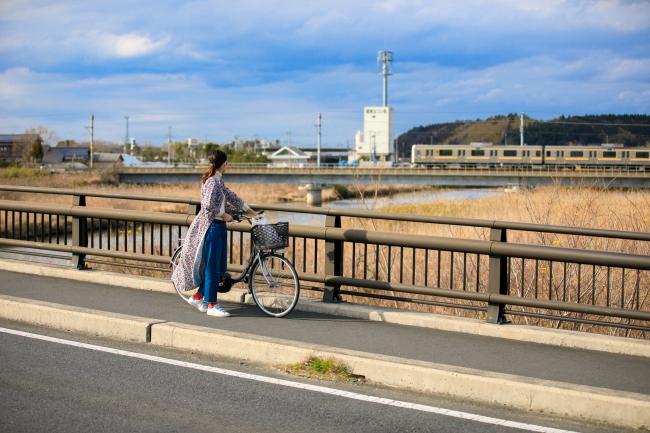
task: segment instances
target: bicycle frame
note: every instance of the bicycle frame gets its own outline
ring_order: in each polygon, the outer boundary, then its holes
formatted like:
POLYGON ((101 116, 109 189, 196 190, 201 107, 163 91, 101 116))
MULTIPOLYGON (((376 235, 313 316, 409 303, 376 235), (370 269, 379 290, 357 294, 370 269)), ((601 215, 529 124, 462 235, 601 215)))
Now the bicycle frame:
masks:
POLYGON ((262 266, 261 261, 260 252, 254 253, 252 251, 248 258, 247 264, 239 275, 235 277, 231 276, 233 284, 238 283, 244 281, 246 277, 250 272, 253 266, 256 259, 260 262, 260 266, 262 266))

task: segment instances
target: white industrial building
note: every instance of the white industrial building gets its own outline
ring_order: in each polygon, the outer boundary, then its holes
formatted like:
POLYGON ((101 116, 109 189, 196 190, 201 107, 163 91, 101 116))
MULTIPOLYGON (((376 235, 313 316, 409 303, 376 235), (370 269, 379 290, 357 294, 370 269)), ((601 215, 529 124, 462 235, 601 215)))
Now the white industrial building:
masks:
POLYGON ((393 109, 389 106, 364 107, 364 125, 363 134, 360 130, 355 137, 355 150, 358 158, 363 158, 369 161, 387 161, 393 153, 393 109))

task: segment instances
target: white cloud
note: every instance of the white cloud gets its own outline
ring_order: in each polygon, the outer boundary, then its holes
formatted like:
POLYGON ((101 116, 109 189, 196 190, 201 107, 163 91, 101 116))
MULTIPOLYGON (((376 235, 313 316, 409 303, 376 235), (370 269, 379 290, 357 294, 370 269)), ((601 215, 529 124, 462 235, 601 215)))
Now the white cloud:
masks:
MULTIPOLYGON (((323 111, 324 143, 328 145, 345 144, 361 126, 362 106, 379 103, 381 92, 380 80, 375 72, 346 65, 321 71, 291 74, 291 79, 245 86, 221 87, 211 84, 199 74, 184 73, 176 74, 160 73, 118 74, 97 78, 78 79, 73 76, 38 73, 22 68, 0 73, 0 101, 8 117, 0 119, 0 129, 7 129, 23 114, 25 119, 19 130, 43 124, 65 138, 85 139, 85 126, 90 113, 95 113, 97 121, 97 138, 119 141, 123 140, 124 116, 130 116, 132 135, 142 142, 164 143, 168 125, 173 125, 175 137, 195 137, 223 141, 230 140, 235 136, 286 139, 289 130, 295 143, 310 145, 315 141, 315 113, 323 111)), ((605 53, 562 61, 552 57, 533 57, 484 68, 471 70, 416 63, 402 65, 402 72, 392 77, 389 84, 389 97, 396 114, 396 130, 401 133, 415 125, 523 111, 535 117, 549 118, 562 114, 577 114, 607 112, 646 112, 649 103, 650 84, 641 76, 623 81, 603 79, 609 69, 601 68, 582 78, 584 71, 605 53), (578 80, 567 71, 577 72, 581 76, 578 80)), ((614 63, 626 64, 628 59, 610 55, 614 63)))
POLYGON ((504 90, 500 88, 495 88, 489 90, 481 95, 477 96, 476 101, 496 101, 504 95, 504 90))
POLYGON ((13 68, 0 73, 0 104, 6 107, 19 102, 28 95, 26 95, 27 90, 24 82, 26 77, 30 76, 30 72, 28 68, 21 67, 17 68, 13 68))
POLYGON ((130 115, 135 133, 162 141, 170 123, 177 134, 224 140, 236 135, 283 136, 290 130, 296 140, 313 140, 315 112, 324 111, 324 127, 333 143, 344 143, 361 125, 361 107, 380 102, 381 88, 374 64, 374 51, 386 48, 396 52, 395 74, 390 80, 389 96, 395 107, 398 132, 416 124, 526 110, 548 116, 580 112, 647 112, 650 69, 647 47, 650 12, 649 1, 601 0, 482 0, 446 1, 416 0, 304 1, 287 6, 284 0, 158 2, 154 18, 150 3, 67 1, 0 1, 0 101, 7 116, 0 118, 0 127, 8 128, 7 119, 25 119, 24 129, 37 123, 60 128, 61 137, 84 135, 82 126, 91 111, 98 115, 98 134, 121 141, 124 115, 130 115))
POLYGON ((605 79, 612 80, 643 79, 650 77, 650 58, 630 59, 616 57, 612 58, 610 57, 603 65, 604 71, 603 75, 605 79))
POLYGON ((101 55, 109 57, 123 57, 127 58, 147 55, 157 51, 164 47, 169 41, 170 37, 165 37, 158 40, 153 40, 147 36, 140 35, 135 33, 127 33, 129 34, 116 35, 112 34, 102 35, 97 38, 98 46, 101 55))

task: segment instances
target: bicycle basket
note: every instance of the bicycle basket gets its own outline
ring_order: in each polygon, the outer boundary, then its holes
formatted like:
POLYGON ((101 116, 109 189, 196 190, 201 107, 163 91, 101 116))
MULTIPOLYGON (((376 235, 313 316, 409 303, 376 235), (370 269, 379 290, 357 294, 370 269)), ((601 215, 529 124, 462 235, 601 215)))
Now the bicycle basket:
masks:
POLYGON ((288 246, 289 228, 288 230, 289 224, 286 222, 279 222, 281 223, 272 224, 256 225, 251 228, 251 235, 255 247, 261 250, 286 248, 288 246))

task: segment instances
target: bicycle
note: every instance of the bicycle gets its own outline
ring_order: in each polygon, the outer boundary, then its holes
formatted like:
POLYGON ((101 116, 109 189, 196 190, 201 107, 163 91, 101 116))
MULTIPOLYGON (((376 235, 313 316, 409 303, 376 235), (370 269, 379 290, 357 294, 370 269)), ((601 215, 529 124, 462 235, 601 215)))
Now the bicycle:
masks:
MULTIPOLYGON (((285 317, 295 308, 299 299, 300 285, 293 263, 283 256, 283 251, 288 245, 288 223, 284 222, 273 224, 261 224, 253 225, 253 221, 242 212, 233 213, 233 217, 238 223, 245 219, 251 224, 251 234, 252 248, 246 264, 243 270, 238 276, 234 277, 226 273, 218 289, 220 293, 228 292, 233 285, 240 282, 248 283, 248 291, 242 297, 247 294, 251 295, 256 305, 267 315, 278 318, 285 317)), ((183 246, 181 238, 181 243, 172 254, 170 266, 173 272, 180 259, 183 246)), ((199 288, 188 291, 180 290, 174 286, 177 293, 184 301, 189 302, 199 288)))

